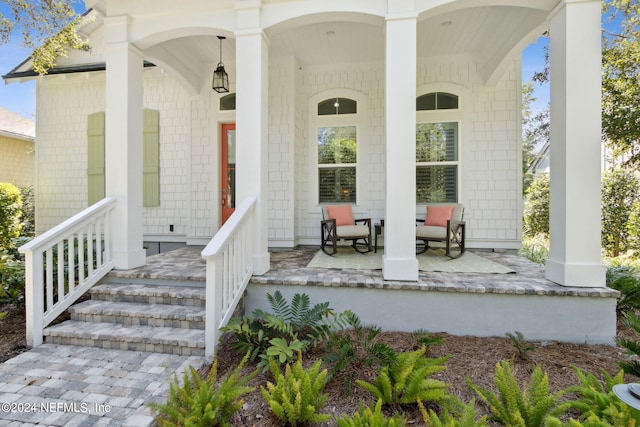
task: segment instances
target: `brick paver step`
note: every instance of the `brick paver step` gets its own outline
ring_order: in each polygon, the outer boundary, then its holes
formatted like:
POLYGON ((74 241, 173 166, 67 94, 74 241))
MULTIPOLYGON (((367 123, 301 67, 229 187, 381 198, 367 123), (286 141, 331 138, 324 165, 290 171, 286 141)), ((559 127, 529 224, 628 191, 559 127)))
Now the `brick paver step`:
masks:
POLYGON ((193 329, 183 329, 167 327, 139 326, 126 326, 112 323, 98 322, 85 322, 71 320, 49 327, 44 330, 46 342, 56 344, 78 345, 92 347, 138 351, 148 351, 188 356, 195 355, 204 355, 205 339, 205 334, 203 330, 193 329))
POLYGON ((178 286, 153 285, 145 284, 128 284, 108 283, 92 287, 90 291, 91 298, 95 300, 127 302, 154 304, 167 304, 193 306, 204 307, 206 290, 202 287, 178 286))
POLYGON ((178 305, 135 303, 129 302, 119 302, 96 300, 87 300, 69 308, 71 320, 90 322, 115 323, 130 326, 147 325, 145 326, 167 327, 189 329, 204 329, 205 315, 205 309, 201 307, 178 305))

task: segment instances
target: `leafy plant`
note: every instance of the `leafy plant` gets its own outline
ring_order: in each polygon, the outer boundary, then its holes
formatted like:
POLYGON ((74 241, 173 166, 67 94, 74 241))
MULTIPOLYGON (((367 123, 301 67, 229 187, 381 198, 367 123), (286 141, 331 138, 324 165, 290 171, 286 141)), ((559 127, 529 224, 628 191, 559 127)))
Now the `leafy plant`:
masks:
POLYGON ((298 352, 298 360, 292 367, 288 362, 285 366, 285 373, 281 372, 280 367, 274 359, 270 359, 270 369, 274 377, 274 383, 268 381, 265 387, 261 387, 262 395, 276 417, 287 424, 294 426, 307 422, 318 423, 325 422, 331 419, 331 415, 317 413, 328 398, 328 394, 321 394, 326 385, 327 369, 320 371, 321 360, 316 361, 307 371, 302 366, 302 354, 298 352))
POLYGON ((621 295, 617 303, 617 313, 622 314, 640 309, 640 277, 636 268, 626 265, 608 267, 606 275, 606 283, 608 287, 619 291, 621 295))
POLYGON ((246 384, 257 374, 257 370, 243 377, 241 373, 243 367, 249 357, 248 353, 236 368, 228 373, 220 384, 216 387, 217 375, 217 358, 214 362, 207 378, 204 381, 193 367, 189 367, 189 371, 184 371, 182 385, 181 385, 176 375, 170 385, 168 400, 166 404, 149 403, 149 407, 154 411, 156 422, 161 426, 231 426, 230 421, 236 412, 242 408, 243 403, 242 396, 254 390, 246 384))
MULTIPOLYGON (((601 370, 604 380, 604 385, 591 373, 586 373, 574 366, 573 369, 579 378, 579 385, 572 386, 567 389, 568 393, 576 394, 577 398, 568 402, 567 406, 572 409, 578 411, 582 422, 575 421, 567 425, 574 426, 616 426, 623 427, 640 426, 640 412, 628 406, 615 396, 612 390, 614 385, 623 383, 624 371, 620 371, 612 378, 605 370, 601 370)), ((548 425, 553 427, 563 425, 557 418, 548 418, 548 425)))
POLYGON ((329 371, 329 380, 341 372, 346 372, 344 383, 345 393, 350 396, 352 389, 355 372, 357 367, 363 365, 370 366, 388 364, 395 357, 395 353, 391 347, 383 343, 376 342, 376 338, 382 330, 378 326, 364 326, 355 313, 349 312, 344 316, 350 329, 343 332, 336 332, 331 335, 328 341, 327 348, 328 353, 323 359, 326 364, 332 365, 329 371))
POLYGON ((224 327, 220 329, 224 332, 232 332, 237 340, 231 344, 238 352, 249 352, 252 360, 261 358, 259 365, 268 370, 270 357, 276 357, 280 363, 292 362, 297 351, 305 351, 310 347, 329 337, 331 332, 345 327, 350 312, 335 314, 327 302, 317 304, 312 307, 308 295, 295 293, 290 303, 283 297, 280 291, 276 291, 274 295, 266 294, 274 313, 268 313, 262 310, 254 310, 251 317, 234 318, 224 327))
POLYGON ((281 364, 287 362, 291 362, 296 354, 303 351, 306 347, 306 343, 295 339, 289 342, 282 338, 273 338, 270 342, 270 347, 267 348, 266 355, 260 355, 264 356, 263 361, 266 360, 268 366, 268 359, 275 356, 281 364))
POLYGON ((440 415, 439 415, 431 409, 427 411, 422 402, 418 401, 419 408, 425 422, 428 427, 486 427, 487 416, 484 416, 476 420, 478 416, 475 406, 475 399, 472 399, 470 403, 466 405, 461 405, 462 409, 460 415, 458 417, 454 417, 447 409, 443 409, 440 415))
POLYGON ((539 174, 532 181, 526 193, 526 197, 524 211, 524 233, 528 236, 533 236, 537 234, 549 235, 549 199, 550 189, 549 174, 539 174))
POLYGON ((372 410, 370 406, 365 407, 361 401, 360 404, 359 411, 350 417, 347 416, 336 419, 338 427, 404 427, 406 423, 404 416, 400 414, 396 414, 391 418, 387 418, 382 412, 382 400, 379 399, 376 404, 374 409, 372 410))
POLYGON ((285 299, 279 290, 272 295, 267 293, 267 298, 274 313, 268 313, 258 309, 253 311, 253 316, 257 318, 267 319, 275 324, 279 318, 283 323, 275 329, 281 329, 291 335, 295 334, 314 343, 323 338, 328 338, 330 329, 333 325, 332 319, 336 317, 335 313, 329 306, 329 302, 318 303, 311 307, 310 297, 306 294, 295 293, 290 303, 285 299))
POLYGON ((538 264, 544 264, 548 258, 549 254, 549 236, 543 233, 539 233, 532 236, 524 236, 522 243, 522 247, 519 252, 519 255, 528 259, 538 264))
MULTIPOLYGON (((640 378, 640 362, 637 358, 640 354, 640 342, 622 337, 616 337, 615 340, 617 344, 626 349, 628 354, 634 358, 619 362, 619 366, 627 373, 640 378)), ((635 313, 629 310, 622 319, 623 324, 638 333, 640 333, 640 317, 635 313)))
POLYGON ((624 383, 624 371, 619 371, 616 375, 612 377, 603 369, 601 372, 604 379, 604 385, 592 374, 588 372, 584 372, 577 367, 572 366, 578 377, 579 384, 568 388, 567 392, 575 394, 578 398, 568 402, 568 406, 581 414, 581 419, 585 421, 599 419, 615 425, 619 425, 630 426, 634 423, 640 426, 640 412, 628 406, 619 399, 613 392, 613 385, 624 383), (625 424, 616 424, 616 422, 624 418, 625 424))
POLYGON ((483 388, 473 383, 467 377, 467 386, 481 398, 488 406, 495 419, 508 426, 519 427, 536 427, 543 426, 545 418, 550 415, 556 415, 564 411, 567 406, 560 403, 561 396, 566 392, 562 391, 550 394, 549 389, 548 376, 537 366, 535 367, 526 390, 522 390, 513 375, 509 362, 503 360, 497 364, 494 379, 499 394, 497 395, 492 391, 483 388))
POLYGON ((15 185, 8 183, 0 182, 0 249, 12 249, 12 239, 19 238, 22 227, 21 217, 22 213, 22 200, 20 191, 15 185))
POLYGON ((444 341, 442 337, 435 336, 429 332, 423 329, 419 329, 411 333, 413 337, 419 345, 423 345, 428 348, 435 345, 441 345, 444 341))
POLYGON ((513 344, 517 351, 518 357, 524 360, 526 360, 528 356, 528 352, 535 350, 534 346, 528 343, 523 334, 519 331, 514 331, 514 333, 506 333, 506 336, 510 338, 513 344))
POLYGON ((635 172, 632 168, 623 168, 619 167, 604 172, 602 178, 602 247, 608 254, 615 257, 626 251, 629 247, 629 238, 627 226, 630 218, 631 209, 630 208, 640 197, 640 182, 635 172))
POLYGON ((13 254, 6 250, 0 250, 0 303, 11 304, 18 306, 24 305, 25 279, 25 263, 20 257, 13 254))
POLYGON ((448 386, 445 382, 428 377, 447 368, 443 365, 450 357, 445 357, 436 359, 423 357, 427 348, 423 345, 420 349, 397 354, 390 364, 382 368, 378 376, 373 384, 358 379, 356 382, 386 404, 408 404, 415 403, 419 400, 432 402, 440 404, 450 403, 451 397, 445 390, 448 386))

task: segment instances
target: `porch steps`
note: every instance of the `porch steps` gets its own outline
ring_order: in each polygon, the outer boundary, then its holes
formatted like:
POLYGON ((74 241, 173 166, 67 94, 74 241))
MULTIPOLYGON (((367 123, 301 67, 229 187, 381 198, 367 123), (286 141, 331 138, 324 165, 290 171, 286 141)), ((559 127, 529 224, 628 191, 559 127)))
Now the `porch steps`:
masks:
POLYGON ((204 355, 205 337, 204 327, 205 319, 205 289, 201 287, 177 286, 167 286, 152 284, 128 283, 107 283, 95 286, 90 291, 91 299, 72 306, 69 310, 71 320, 46 328, 44 332, 46 342, 52 343, 138 351, 146 351, 182 355, 204 355))

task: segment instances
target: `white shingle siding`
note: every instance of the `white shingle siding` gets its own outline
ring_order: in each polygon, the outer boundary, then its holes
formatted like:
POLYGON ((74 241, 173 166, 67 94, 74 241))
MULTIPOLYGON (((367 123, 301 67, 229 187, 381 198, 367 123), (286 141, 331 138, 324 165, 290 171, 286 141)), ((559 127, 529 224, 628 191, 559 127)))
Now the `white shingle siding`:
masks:
POLYGON ((33 185, 35 173, 35 148, 33 142, 1 135, 0 136, 0 182, 7 182, 20 187, 33 185))
MULTIPOLYGON (((319 243, 320 208, 315 203, 315 189, 309 188, 317 169, 309 160, 316 143, 312 138, 309 98, 323 92, 339 89, 358 91, 365 101, 359 108, 366 112, 358 142, 358 215, 379 219, 385 215, 385 166, 384 63, 370 63, 300 67, 294 57, 270 59, 268 170, 268 234, 270 247, 281 247, 319 243)), ((518 247, 521 227, 520 140, 520 67, 517 61, 495 87, 483 87, 471 60, 464 57, 442 58, 418 63, 418 96, 426 88, 449 87, 460 88, 461 109, 457 116, 460 121, 460 201, 465 204, 469 246, 484 247, 518 247)), ((233 112, 218 112, 219 95, 205 88, 200 96, 191 96, 168 74, 155 67, 144 71, 144 108, 160 110, 160 147, 161 205, 144 209, 144 240, 180 241, 203 244, 216 232, 219 222, 219 123, 235 121, 233 112)), ((89 79, 79 76, 66 79, 55 77, 42 79, 38 87, 38 231, 44 231, 86 207, 86 115, 104 110, 104 74, 92 73, 89 79)))

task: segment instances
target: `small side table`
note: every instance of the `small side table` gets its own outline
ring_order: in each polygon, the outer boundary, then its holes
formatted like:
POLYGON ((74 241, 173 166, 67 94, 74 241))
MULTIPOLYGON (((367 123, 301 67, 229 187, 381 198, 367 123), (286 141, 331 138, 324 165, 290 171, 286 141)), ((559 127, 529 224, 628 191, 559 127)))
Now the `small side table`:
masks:
POLYGON ((381 220, 381 222, 374 225, 374 235, 375 233, 374 240, 374 253, 377 253, 378 245, 378 235, 382 235, 382 230, 384 227, 384 220, 381 220))

